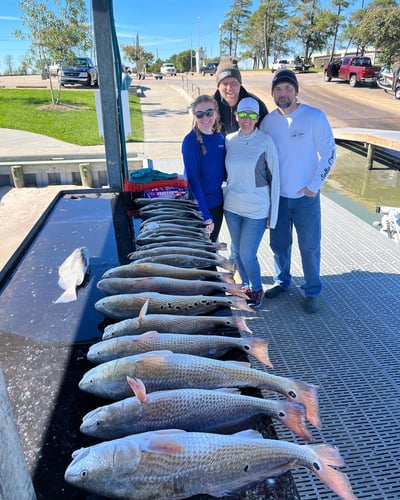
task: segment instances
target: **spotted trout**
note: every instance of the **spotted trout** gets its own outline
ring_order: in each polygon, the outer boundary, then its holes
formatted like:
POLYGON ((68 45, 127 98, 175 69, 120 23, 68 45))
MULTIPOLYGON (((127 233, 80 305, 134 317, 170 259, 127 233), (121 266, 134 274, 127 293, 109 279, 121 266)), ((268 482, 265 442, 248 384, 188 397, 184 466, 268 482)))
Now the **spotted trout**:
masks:
POLYGON ((232 260, 226 259, 216 255, 215 257, 211 258, 201 257, 193 255, 181 253, 179 254, 168 254, 156 255, 148 257, 143 257, 135 261, 138 263, 158 263, 177 267, 190 268, 203 268, 220 267, 233 272, 235 269, 235 262, 232 260))
POLYGON ((97 284, 97 288, 107 295, 126 294, 144 292, 155 292, 175 295, 209 295, 215 293, 224 293, 246 298, 247 297, 240 284, 224 283, 216 281, 194 280, 178 279, 165 277, 147 276, 148 277, 128 278, 109 278, 101 279, 97 284))
POLYGON ((227 297, 223 296, 189 295, 185 296, 181 295, 162 294, 155 292, 145 292, 134 294, 123 294, 108 296, 98 300, 95 304, 95 308, 105 316, 114 319, 121 320, 131 318, 138 315, 143 305, 148 301, 148 309, 149 313, 158 314, 165 314, 178 313, 182 315, 202 315, 223 307, 234 307, 244 311, 253 312, 252 308, 247 304, 246 299, 240 297, 232 296, 227 297))
POLYGON ((112 268, 107 271, 103 274, 102 278, 110 278, 115 277, 130 278, 151 276, 170 277, 170 278, 185 279, 217 280, 227 283, 235 283, 232 277, 232 273, 224 271, 216 271, 204 269, 190 269, 162 264, 148 263, 150 262, 140 263, 133 262, 132 264, 128 264, 112 268))
POLYGON ((281 394, 290 401, 303 403, 306 408, 307 419, 317 428, 321 425, 319 416, 317 390, 317 386, 300 381, 278 376, 231 361, 223 361, 194 355, 175 353, 168 351, 153 351, 142 354, 129 356, 106 362, 96 366, 85 373, 79 384, 81 390, 106 399, 117 400, 122 399, 131 395, 131 390, 125 377, 138 378, 142 380, 149 392, 183 388, 189 388, 212 389, 230 387, 244 388, 251 387, 273 391, 281 394))
POLYGON ((146 314, 148 305, 147 301, 137 317, 120 321, 114 324, 105 327, 103 335, 103 340, 128 335, 137 335, 151 330, 155 330, 161 333, 195 334, 204 333, 210 333, 217 328, 236 328, 242 332, 253 333, 246 323, 245 318, 237 316, 191 316, 167 314, 146 314))
POLYGON ((208 390, 200 389, 182 389, 154 392, 146 395, 145 387, 139 380, 129 379, 128 381, 135 395, 117 402, 97 408, 84 416, 79 430, 84 434, 103 440, 114 439, 128 435, 155 430, 173 428, 199 432, 220 432, 241 426, 248 428, 255 423, 260 416, 268 416, 278 420, 300 437, 312 442, 312 436, 306 426, 304 405, 280 400, 273 400, 241 395, 239 391, 235 389, 208 390))
POLYGON ((272 367, 268 352, 268 344, 266 340, 256 337, 245 338, 213 335, 190 335, 170 333, 161 333, 154 331, 149 331, 139 335, 131 335, 104 340, 89 347, 87 357, 91 362, 100 363, 127 356, 158 350, 169 350, 176 352, 216 358, 220 357, 230 350, 236 348, 254 357, 267 366, 272 367))
POLYGON ((308 444, 302 445, 280 440, 263 439, 258 431, 248 430, 232 435, 171 430, 162 430, 133 435, 101 443, 75 451, 72 460, 65 473, 65 480, 69 483, 90 492, 108 497, 140 500, 163 499, 181 499, 200 494, 222 497, 268 478, 278 475, 298 466, 305 467, 315 475, 343 500, 355 500, 348 477, 333 467, 342 467, 344 462, 337 448, 327 444, 308 444))

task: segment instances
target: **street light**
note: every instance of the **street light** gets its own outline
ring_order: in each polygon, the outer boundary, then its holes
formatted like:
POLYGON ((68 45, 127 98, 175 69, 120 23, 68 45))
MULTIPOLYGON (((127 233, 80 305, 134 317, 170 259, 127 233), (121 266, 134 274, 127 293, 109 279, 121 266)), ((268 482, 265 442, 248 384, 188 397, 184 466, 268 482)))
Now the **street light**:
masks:
POLYGON ((199 16, 197 17, 198 23, 198 50, 200 50, 200 18, 199 16))

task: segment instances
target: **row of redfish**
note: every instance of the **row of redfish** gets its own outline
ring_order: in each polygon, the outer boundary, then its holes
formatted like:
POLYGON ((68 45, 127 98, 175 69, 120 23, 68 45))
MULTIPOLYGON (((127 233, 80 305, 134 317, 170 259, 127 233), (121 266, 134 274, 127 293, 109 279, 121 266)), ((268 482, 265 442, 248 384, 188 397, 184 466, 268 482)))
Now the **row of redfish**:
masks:
POLYGON ((87 359, 98 364, 83 376, 78 386, 84 391, 115 402, 95 409, 84 417, 80 428, 83 433, 106 441, 75 452, 65 475, 67 481, 88 491, 114 498, 137 499, 181 499, 200 494, 221 497, 300 465, 308 468, 344 500, 355 499, 346 475, 331 467, 345 465, 337 449, 329 445, 300 445, 283 441, 265 439, 255 430, 246 430, 233 434, 227 434, 231 428, 250 428, 261 415, 268 415, 279 420, 304 439, 313 440, 305 424, 306 417, 315 427, 320 427, 316 386, 251 368, 248 363, 216 360, 232 348, 238 348, 271 367, 267 343, 262 339, 209 334, 222 325, 251 333, 243 317, 204 315, 220 307, 234 307, 249 311, 240 288, 234 284, 230 273, 203 269, 211 265, 229 268, 228 260, 213 256, 218 246, 207 239, 194 202, 180 200, 140 201, 143 222, 137 242, 143 246, 131 256, 134 263, 109 270, 97 286, 108 296, 96 303, 96 308, 108 317, 121 320, 105 328, 102 341, 90 347, 87 359), (249 387, 265 389, 284 395, 287 400, 271 400, 242 395, 239 389, 249 387), (232 294, 228 298, 209 295, 215 292, 232 294))

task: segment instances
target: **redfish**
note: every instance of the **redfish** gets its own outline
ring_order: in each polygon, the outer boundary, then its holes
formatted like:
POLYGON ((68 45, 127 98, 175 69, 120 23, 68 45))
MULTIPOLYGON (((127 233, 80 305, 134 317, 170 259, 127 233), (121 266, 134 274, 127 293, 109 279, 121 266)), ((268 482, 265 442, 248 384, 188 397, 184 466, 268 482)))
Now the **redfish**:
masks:
POLYGON ((301 445, 279 440, 262 439, 261 434, 253 430, 249 430, 233 435, 193 432, 185 432, 181 430, 162 430, 133 435, 110 441, 103 442, 74 452, 72 461, 65 472, 65 480, 69 483, 90 492, 108 497, 140 500, 161 499, 181 499, 200 494, 207 494, 218 498, 239 490, 270 477, 276 476, 298 466, 305 467, 313 473, 343 500, 356 500, 347 475, 333 468, 343 466, 344 462, 337 448, 327 444, 311 444, 301 445))
POLYGON ((240 388, 251 387, 273 391, 281 394, 290 401, 303 403, 306 408, 307 418, 315 427, 321 427, 318 407, 317 386, 300 381, 270 374, 261 370, 250 368, 248 364, 239 363, 231 361, 222 361, 193 355, 174 353, 167 351, 153 351, 147 353, 120 358, 98 365, 86 372, 79 383, 81 390, 106 399, 117 400, 130 396, 131 391, 125 377, 138 378, 142 380, 149 392, 172 389, 187 388, 214 389, 224 387, 235 387, 240 388))
POLYGON ((260 338, 254 337, 245 338, 213 335, 190 335, 170 333, 161 333, 154 331, 150 331, 139 335, 131 335, 104 340, 91 346, 88 351, 87 358, 94 363, 100 363, 127 356, 158 350, 170 350, 174 352, 217 358, 223 355, 228 351, 236 348, 254 357, 267 366, 272 367, 268 352, 268 344, 266 340, 260 338))
POLYGON ((206 432, 220 432, 234 428, 254 425, 260 416, 269 416, 278 420, 300 437, 306 440, 312 441, 312 436, 306 426, 304 405, 280 400, 274 400, 242 395, 235 389, 208 390, 200 389, 183 389, 160 391, 146 394, 144 386, 140 381, 131 379, 128 381, 137 396, 127 398, 120 401, 99 407, 84 416, 80 428, 81 433, 100 439, 108 440, 148 431, 171 428, 179 428, 187 431, 206 432))

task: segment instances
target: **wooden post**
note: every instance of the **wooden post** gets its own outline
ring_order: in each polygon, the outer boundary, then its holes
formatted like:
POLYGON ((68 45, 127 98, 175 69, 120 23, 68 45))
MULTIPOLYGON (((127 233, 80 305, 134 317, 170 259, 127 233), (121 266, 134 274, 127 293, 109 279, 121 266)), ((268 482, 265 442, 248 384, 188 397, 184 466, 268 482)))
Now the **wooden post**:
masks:
POLYGON ((9 500, 36 500, 36 497, 26 462, 13 415, 4 377, 0 365, 0 433, 1 437, 0 456, 0 497, 9 500))
POLYGON ((19 188, 25 187, 24 177, 23 166, 22 166, 14 165, 16 166, 11 166, 11 174, 13 179, 14 187, 19 188))
POLYGON ((373 144, 368 144, 367 159, 367 168, 368 170, 372 170, 373 168, 373 162, 375 147, 373 144))
POLYGON ((81 178, 82 186, 89 187, 93 187, 93 181, 92 176, 91 167, 89 163, 80 163, 79 166, 80 174, 81 178))

